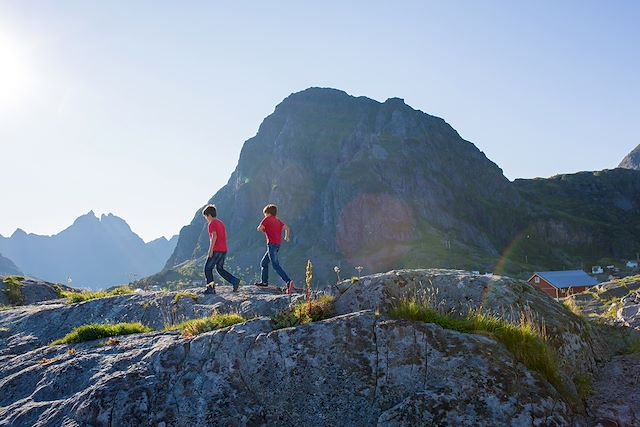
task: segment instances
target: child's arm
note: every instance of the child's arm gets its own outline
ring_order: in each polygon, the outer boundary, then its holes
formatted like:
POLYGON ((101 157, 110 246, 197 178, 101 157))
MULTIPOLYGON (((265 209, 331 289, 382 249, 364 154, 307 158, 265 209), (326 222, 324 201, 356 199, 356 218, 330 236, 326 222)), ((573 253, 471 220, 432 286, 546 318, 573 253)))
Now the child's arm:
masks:
POLYGON ((264 223, 264 219, 263 219, 258 226, 257 229, 258 232, 265 232, 265 228, 263 224, 264 223))
POLYGON ((212 236, 210 239, 210 247, 208 253, 208 258, 211 258, 213 255, 213 250, 217 237, 217 233, 213 232, 212 236))
POLYGON ((288 242, 290 239, 290 231, 289 227, 285 224, 283 230, 284 228, 284 240, 288 242))

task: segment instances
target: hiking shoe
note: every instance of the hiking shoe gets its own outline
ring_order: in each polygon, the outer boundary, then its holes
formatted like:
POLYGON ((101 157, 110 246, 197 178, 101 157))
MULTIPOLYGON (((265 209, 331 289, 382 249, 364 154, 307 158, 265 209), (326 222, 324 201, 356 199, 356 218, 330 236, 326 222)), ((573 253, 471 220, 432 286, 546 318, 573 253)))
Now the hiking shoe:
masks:
POLYGON ((207 285, 205 290, 204 293, 205 294, 209 295, 212 294, 216 294, 215 285, 207 285))
POLYGON ((257 282, 253 284, 256 286, 261 287, 268 287, 268 284, 260 282, 257 282))
POLYGON ((286 293, 290 295, 294 293, 295 291, 295 285, 293 281, 294 280, 290 280, 287 285, 285 289, 286 289, 286 293))

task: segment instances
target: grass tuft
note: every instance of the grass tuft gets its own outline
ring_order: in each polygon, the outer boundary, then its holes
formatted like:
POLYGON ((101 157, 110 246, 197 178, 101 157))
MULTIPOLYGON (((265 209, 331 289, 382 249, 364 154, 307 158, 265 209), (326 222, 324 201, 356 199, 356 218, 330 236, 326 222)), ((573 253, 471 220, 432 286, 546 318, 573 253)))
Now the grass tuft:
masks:
POLYGON ((573 380, 580 399, 584 400, 591 394, 592 390, 592 385, 593 379, 590 374, 581 374, 575 376, 573 380))
POLYGON ((238 314, 216 314, 205 318, 186 321, 182 323, 165 327, 164 331, 181 331, 184 336, 189 337, 195 336, 207 332, 228 327, 236 324, 246 322, 245 318, 238 314))
POLYGON ((51 343, 52 346, 66 344, 77 343, 95 340, 103 338, 116 336, 150 332, 153 330, 139 323, 120 323, 118 324, 91 324, 78 327, 64 337, 51 343))
POLYGON ((322 295, 317 300, 310 300, 307 302, 301 303, 289 309, 276 314, 272 319, 274 329, 279 329, 296 326, 312 322, 326 319, 334 316, 334 297, 326 295, 322 295))
POLYGON ((583 314, 581 310, 576 303, 574 297, 569 297, 565 299, 564 299, 562 303, 564 307, 568 309, 570 311, 575 315, 579 317, 583 317, 583 314))
POLYGON ((198 297, 196 294, 189 292, 179 292, 174 296, 173 303, 173 304, 177 304, 181 299, 186 298, 190 298, 192 299, 194 303, 198 302, 198 297))
POLYGON ((515 359, 522 363, 528 368, 541 373, 558 391, 565 390, 558 373, 555 355, 552 349, 548 344, 544 325, 539 326, 528 316, 523 313, 518 324, 508 322, 496 316, 472 310, 467 316, 455 316, 451 314, 437 311, 430 306, 413 299, 399 301, 389 312, 390 318, 439 324, 443 328, 465 333, 485 333, 502 343, 513 355, 515 359))
POLYGON ((73 304, 95 299, 106 298, 123 295, 133 294, 133 290, 126 286, 123 286, 110 291, 93 291, 73 292, 60 290, 59 295, 60 296, 67 299, 68 304, 73 304))

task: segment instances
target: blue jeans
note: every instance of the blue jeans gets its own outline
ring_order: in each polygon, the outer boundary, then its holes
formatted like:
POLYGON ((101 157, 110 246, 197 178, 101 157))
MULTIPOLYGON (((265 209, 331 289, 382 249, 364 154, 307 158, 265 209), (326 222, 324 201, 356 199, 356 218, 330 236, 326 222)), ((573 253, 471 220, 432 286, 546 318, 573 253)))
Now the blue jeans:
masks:
POLYGON ((281 245, 275 244, 267 244, 267 250, 261 262, 261 282, 267 285, 268 281, 269 263, 271 263, 273 268, 283 280, 287 283, 290 281, 290 278, 282 268, 279 263, 277 255, 281 245))
POLYGON ((220 276, 221 276, 228 282, 235 286, 239 284, 240 280, 224 269, 224 264, 226 256, 226 252, 213 252, 213 256, 207 259, 204 269, 207 284, 213 282, 213 271, 214 267, 220 276))

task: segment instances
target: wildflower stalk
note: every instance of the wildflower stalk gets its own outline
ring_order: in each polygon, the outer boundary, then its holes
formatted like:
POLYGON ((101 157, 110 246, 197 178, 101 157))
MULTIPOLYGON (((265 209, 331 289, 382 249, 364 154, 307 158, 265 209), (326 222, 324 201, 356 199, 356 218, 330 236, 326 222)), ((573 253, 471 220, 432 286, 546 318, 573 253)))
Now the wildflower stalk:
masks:
POLYGON ((308 309, 310 312, 311 308, 311 285, 313 274, 312 275, 313 268, 312 264, 310 260, 308 260, 306 268, 306 296, 308 309))

